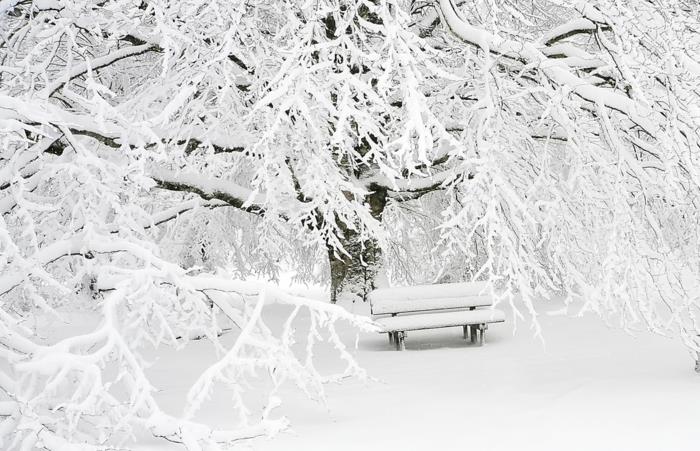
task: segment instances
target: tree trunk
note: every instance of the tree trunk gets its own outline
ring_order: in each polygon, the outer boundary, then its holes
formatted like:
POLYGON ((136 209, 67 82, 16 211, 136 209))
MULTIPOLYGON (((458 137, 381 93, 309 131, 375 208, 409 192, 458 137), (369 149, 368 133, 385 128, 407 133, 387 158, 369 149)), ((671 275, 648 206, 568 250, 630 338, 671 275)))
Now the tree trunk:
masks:
POLYGON ((381 251, 376 240, 369 240, 361 241, 355 231, 346 231, 342 243, 345 249, 350 255, 342 254, 332 248, 328 248, 331 282, 331 302, 335 303, 342 293, 353 294, 366 301, 368 293, 375 288, 375 281, 381 260, 381 251))
MULTIPOLYGON (((376 287, 376 279, 381 263, 382 251, 377 240, 370 238, 362 239, 357 232, 346 227, 341 223, 341 229, 343 234, 340 238, 344 249, 349 255, 343 254, 331 247, 327 247, 330 268, 331 290, 331 302, 336 303, 341 294, 346 293, 356 295, 366 302, 368 294, 376 287)), ((373 192, 366 198, 373 217, 380 221, 386 204, 386 190, 380 187, 372 186, 373 192)))

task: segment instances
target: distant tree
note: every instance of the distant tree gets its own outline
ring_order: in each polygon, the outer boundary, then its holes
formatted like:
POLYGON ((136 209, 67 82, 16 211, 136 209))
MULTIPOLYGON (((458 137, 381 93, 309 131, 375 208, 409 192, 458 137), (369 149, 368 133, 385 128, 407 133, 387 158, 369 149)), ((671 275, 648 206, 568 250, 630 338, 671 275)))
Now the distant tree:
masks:
POLYGON ((267 368, 276 384, 290 377, 311 393, 320 394, 320 377, 309 361, 300 362, 290 349, 292 325, 275 338, 259 317, 265 297, 309 309, 348 362, 348 374, 362 374, 336 336, 330 319, 345 319, 363 328, 370 325, 338 308, 241 281, 252 274, 275 278, 280 268, 293 266, 301 279, 328 282, 333 303, 345 292, 365 297, 382 271, 395 280, 489 279, 499 296, 536 317, 532 299, 554 293, 583 299, 585 307, 624 326, 642 324, 656 332, 681 337, 689 348, 698 351, 699 236, 700 8, 694 1, 442 0, 438 1, 370 0, 266 1, 0 0, 0 250, 0 353, 11 365, 0 369, 0 436, 17 449, 22 442, 56 450, 68 443, 110 444, 135 424, 194 449, 283 428, 272 420, 225 434, 164 415, 156 403, 138 351, 145 343, 179 345, 179 338, 201 333, 215 341, 217 311, 241 327, 236 345, 192 387, 191 408, 194 412, 215 378, 223 378, 239 393, 250 366, 267 368), (94 332, 47 344, 24 322, 42 312, 80 305, 101 308, 105 322, 94 332), (104 367, 122 366, 118 379, 108 382, 104 367), (112 382, 125 386, 126 399, 108 388, 112 382))

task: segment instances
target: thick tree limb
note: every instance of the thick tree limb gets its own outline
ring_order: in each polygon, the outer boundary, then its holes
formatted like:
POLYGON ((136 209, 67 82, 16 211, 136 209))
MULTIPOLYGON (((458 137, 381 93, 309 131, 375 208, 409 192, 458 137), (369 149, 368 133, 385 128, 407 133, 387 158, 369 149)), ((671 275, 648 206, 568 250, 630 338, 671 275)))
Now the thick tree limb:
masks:
POLYGON ((161 168, 152 168, 149 175, 156 183, 159 188, 172 191, 190 192, 198 195, 205 200, 219 200, 244 211, 261 215, 265 213, 263 206, 265 196, 257 194, 251 190, 234 183, 211 177, 204 177, 200 174, 188 173, 179 173, 161 168))

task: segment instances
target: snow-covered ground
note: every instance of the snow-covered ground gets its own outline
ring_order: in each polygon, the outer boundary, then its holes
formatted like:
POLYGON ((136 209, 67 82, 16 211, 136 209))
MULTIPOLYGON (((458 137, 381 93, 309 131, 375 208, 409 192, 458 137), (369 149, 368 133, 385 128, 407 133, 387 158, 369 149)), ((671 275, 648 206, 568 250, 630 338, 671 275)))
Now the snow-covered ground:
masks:
MULTIPOLYGON (((289 386, 280 392, 284 402, 276 413, 290 419, 293 429, 272 439, 259 438, 244 446, 265 451, 287 450, 421 450, 425 449, 534 450, 700 450, 700 377, 692 371, 692 362, 680 343, 644 332, 630 334, 607 327, 593 315, 580 318, 545 314, 558 309, 557 305, 543 304, 540 320, 546 341, 535 339, 525 323, 514 334, 510 312, 506 323, 490 326, 485 347, 474 346, 461 338, 461 328, 409 332, 405 352, 396 352, 383 334, 360 334, 355 356, 376 381, 362 382, 351 380, 327 386, 327 405, 312 402, 289 386)), ((152 369, 167 407, 176 412, 197 370, 214 356, 203 341, 181 352, 164 355, 152 369)), ((227 426, 230 409, 224 390, 219 396, 207 402, 201 417, 213 425, 227 426)), ((316 361, 321 370, 335 367, 332 349, 319 351, 316 361)), ((267 310, 266 319, 273 327, 282 323, 287 310, 274 306, 267 310)), ((343 328, 339 329, 349 344, 356 339, 354 331, 343 328)), ((357 313, 368 314, 368 305, 349 304, 357 313)), ((143 443, 143 450, 155 449, 155 443, 143 443)))

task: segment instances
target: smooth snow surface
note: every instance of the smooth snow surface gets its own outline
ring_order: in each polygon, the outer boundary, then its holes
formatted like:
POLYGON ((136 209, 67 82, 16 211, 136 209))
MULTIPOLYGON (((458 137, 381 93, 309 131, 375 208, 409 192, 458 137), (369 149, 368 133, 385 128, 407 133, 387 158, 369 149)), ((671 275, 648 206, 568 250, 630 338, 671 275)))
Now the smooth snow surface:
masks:
MULTIPOLYGON (((321 406, 287 399, 283 412, 291 419, 296 435, 289 434, 256 444, 257 449, 268 451, 310 450, 404 450, 593 451, 697 451, 700 417, 700 377, 693 372, 691 360, 679 342, 644 333, 629 335, 622 331, 608 328, 592 315, 579 318, 542 315, 545 344, 534 338, 525 324, 513 334, 513 317, 508 314, 507 323, 489 329, 487 344, 482 348, 463 340, 460 327, 411 332, 404 352, 396 352, 384 335, 368 334, 360 337, 358 359, 379 382, 366 384, 350 382, 328 387, 328 412, 321 406)), ((559 307, 542 306, 545 312, 559 307)))
POLYGON ((461 282, 455 283, 420 285, 377 289, 371 292, 369 296, 370 300, 375 301, 400 300, 409 300, 431 298, 445 298, 483 295, 488 293, 488 282, 461 282))
POLYGON ((491 298, 487 296, 464 296, 460 297, 432 298, 425 299, 387 300, 371 300, 372 314, 377 315, 393 313, 414 312, 438 309, 444 309, 474 307, 490 306, 493 302, 491 298))
MULTIPOLYGON (((541 315, 545 344, 533 337, 530 328, 521 322, 514 335, 512 313, 506 309, 506 323, 489 329, 486 346, 480 347, 463 339, 460 327, 411 332, 404 352, 397 352, 383 334, 360 334, 356 356, 376 381, 363 382, 351 380, 327 386, 327 407, 309 400, 289 385, 277 393, 284 403, 274 414, 287 416, 294 429, 272 439, 262 438, 243 444, 243 448, 265 451, 415 450, 582 451, 696 451, 700 449, 698 431, 700 420, 700 377, 692 370, 692 360, 679 342, 642 332, 632 335, 605 326, 597 317, 570 318, 562 314, 561 304, 538 304, 541 315)), ((210 347, 203 340, 180 352, 170 352, 151 368, 166 406, 175 414, 182 410, 181 400, 199 369, 214 357, 210 347)), ((228 393, 224 389, 204 406, 200 417, 213 425, 228 426, 231 410, 228 393)), ((340 368, 331 347, 317 351, 314 360, 321 371, 340 368)), ((272 330, 281 326, 289 310, 282 306, 271 306, 264 314, 272 330)), ((140 451, 182 449, 151 439, 141 444, 140 451)), ((356 334, 345 327, 338 330, 350 346, 355 342, 356 334)), ((369 314, 369 305, 360 303, 345 306, 358 313, 369 314)), ((298 346, 303 350, 302 333, 298 346)))
POLYGON ((404 331, 425 329, 454 326, 460 326, 470 324, 501 322, 505 320, 505 316, 504 312, 496 309, 481 309, 483 310, 441 312, 388 317, 375 320, 375 322, 381 326, 383 331, 404 331))

